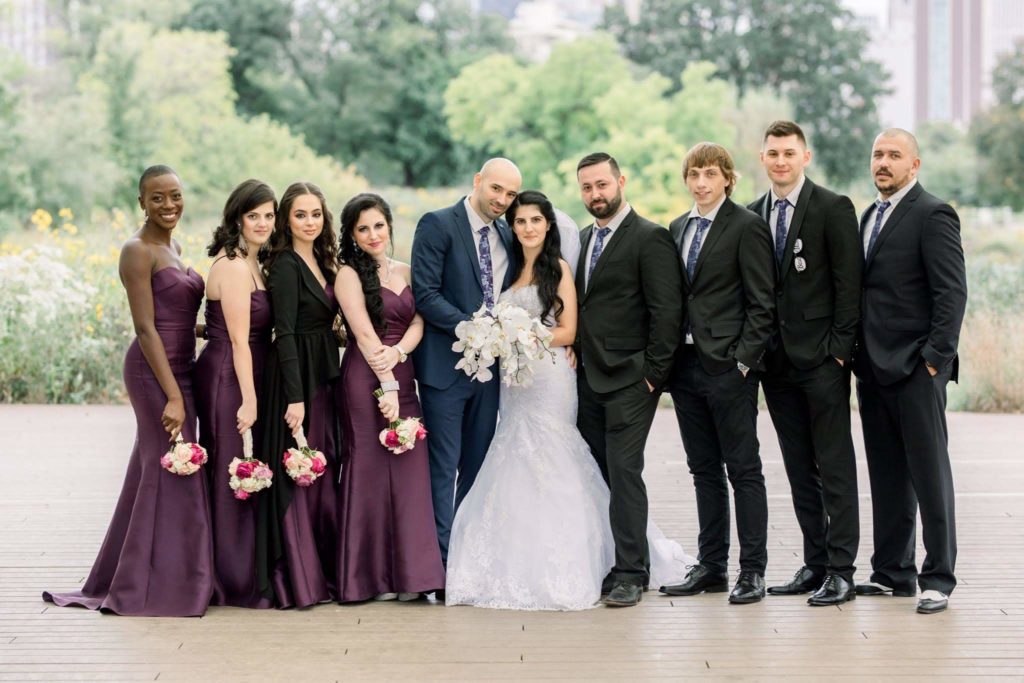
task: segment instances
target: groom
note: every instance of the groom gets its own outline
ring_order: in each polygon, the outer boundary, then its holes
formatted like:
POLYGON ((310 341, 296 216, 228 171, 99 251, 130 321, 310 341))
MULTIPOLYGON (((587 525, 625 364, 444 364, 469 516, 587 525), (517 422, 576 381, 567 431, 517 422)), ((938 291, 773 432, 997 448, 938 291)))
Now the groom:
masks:
POLYGON ((596 222, 581 233, 582 249, 576 271, 579 314, 575 346, 579 361, 578 382, 579 403, 578 428, 591 449, 610 490, 610 522, 615 545, 615 563, 604 587, 608 594, 603 601, 608 606, 631 606, 637 604, 649 582, 649 555, 646 535, 648 504, 643 475, 645 444, 657 406, 659 393, 668 376, 682 324, 681 267, 667 230, 639 216, 624 199, 625 178, 613 156, 594 152, 578 163, 577 176, 583 202, 596 222))
POLYGON ((507 159, 497 158, 487 161, 473 179, 473 192, 453 206, 425 214, 417 225, 412 250, 412 287, 418 312, 425 321, 423 340, 413 354, 425 422, 430 432, 428 446, 434 514, 442 558, 446 565, 451 527, 455 511, 474 482, 495 431, 498 408, 499 384, 497 378, 483 383, 471 380, 463 371, 454 369, 461 355, 452 350, 457 324, 468 319, 484 304, 492 308, 502 290, 509 286, 514 269, 512 233, 501 216, 518 194, 522 178, 516 166, 507 159))

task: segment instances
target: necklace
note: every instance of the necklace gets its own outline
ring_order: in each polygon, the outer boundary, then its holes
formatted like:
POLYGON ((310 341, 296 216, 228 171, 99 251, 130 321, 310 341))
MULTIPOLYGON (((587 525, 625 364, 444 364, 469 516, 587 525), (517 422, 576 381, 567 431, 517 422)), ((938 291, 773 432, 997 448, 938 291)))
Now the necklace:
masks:
MULTIPOLYGON (((385 267, 386 275, 380 278, 380 282, 383 284, 388 284, 390 280, 392 275, 391 260, 386 257, 385 263, 385 267)), ((379 264, 377 268, 380 268, 379 264)))

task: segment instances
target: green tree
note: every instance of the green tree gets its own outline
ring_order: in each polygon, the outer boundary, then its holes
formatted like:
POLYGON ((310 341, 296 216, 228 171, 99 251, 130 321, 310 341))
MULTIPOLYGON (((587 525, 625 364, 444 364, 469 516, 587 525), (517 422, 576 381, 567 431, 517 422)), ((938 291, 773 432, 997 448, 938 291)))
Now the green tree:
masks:
POLYGON ((1018 41, 1013 51, 1002 57, 995 67, 992 77, 995 105, 975 118, 970 132, 979 156, 983 161, 980 185, 981 198, 991 203, 1010 206, 1016 210, 1024 209, 1024 41, 1018 41))
POLYGON ((726 115, 737 107, 734 86, 710 77, 715 67, 707 63, 691 63, 679 77, 683 88, 670 95, 672 81, 655 73, 640 78, 609 35, 598 35, 555 47, 546 63, 524 65, 505 55, 492 55, 464 68, 446 91, 448 122, 456 139, 512 158, 524 173, 524 186, 542 188, 559 207, 583 219, 575 175, 576 162, 583 154, 601 149, 617 157, 627 178, 627 197, 647 214, 664 221, 684 211, 690 203, 681 182, 681 163, 687 149, 700 140, 717 140, 731 146, 737 131, 726 115), (581 79, 580 65, 602 65, 581 79), (504 105, 495 109, 494 103, 500 100, 504 105))
MULTIPOLYGON (((21 152, 24 142, 20 124, 23 120, 21 114, 21 97, 12 84, 20 76, 21 66, 13 56, 0 52, 0 159, 4 160, 0 167, 0 214, 24 212, 31 205, 32 199, 27 165, 21 152)), ((0 223, 0 232, 4 226, 0 223)))
POLYGON ((225 30, 235 51, 230 72, 240 97, 239 108, 246 113, 266 113, 292 127, 318 152, 349 160, 374 181, 410 185, 448 184, 462 177, 477 153, 452 139, 443 114, 445 86, 464 65, 487 53, 508 47, 503 25, 496 16, 472 13, 466 0, 382 0, 311 0, 304 2, 257 0, 257 7, 231 0, 198 0, 183 21, 188 27, 225 30))
POLYGON ((631 23, 619 3, 606 9, 604 25, 618 39, 631 61, 650 67, 672 79, 676 88, 682 85, 678 79, 687 64, 705 59, 716 65, 716 76, 735 85, 741 99, 762 86, 786 97, 792 105, 794 118, 815 137, 818 163, 831 180, 847 185, 863 173, 863 157, 878 129, 875 101, 886 92, 886 74, 878 63, 863 56, 869 37, 854 24, 852 14, 839 5, 839 0, 807 0, 797 3, 786 0, 643 0, 637 23, 631 23))
POLYGON ((916 132, 921 152, 922 164, 920 171, 920 178, 929 191, 960 206, 970 205, 977 206, 980 199, 980 188, 979 179, 981 168, 977 152, 971 143, 967 133, 952 124, 933 122, 921 126, 916 132))

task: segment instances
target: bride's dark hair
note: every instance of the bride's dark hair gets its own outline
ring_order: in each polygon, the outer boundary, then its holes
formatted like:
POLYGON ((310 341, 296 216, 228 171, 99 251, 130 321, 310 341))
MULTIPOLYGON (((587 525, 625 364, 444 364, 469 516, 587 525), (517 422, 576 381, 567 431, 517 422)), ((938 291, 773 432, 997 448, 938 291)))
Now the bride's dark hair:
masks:
POLYGON ((549 225, 540 253, 537 257, 533 267, 532 283, 537 285, 539 297, 544 311, 549 312, 554 319, 560 316, 564 309, 564 302, 558 295, 558 287, 562 277, 560 237, 553 206, 546 196, 539 191, 527 190, 519 194, 506 211, 506 220, 513 229, 513 246, 516 262, 512 280, 514 282, 521 276, 525 263, 523 248, 514 230, 514 226, 517 210, 523 206, 536 206, 549 225))

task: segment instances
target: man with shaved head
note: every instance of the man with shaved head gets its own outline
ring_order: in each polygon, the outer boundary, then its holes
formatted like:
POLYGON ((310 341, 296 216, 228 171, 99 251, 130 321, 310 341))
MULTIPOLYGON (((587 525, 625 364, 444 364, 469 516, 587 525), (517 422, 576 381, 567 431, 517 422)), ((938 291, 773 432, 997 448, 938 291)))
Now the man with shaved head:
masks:
POLYGON ((428 445, 434 513, 442 559, 447 562, 448 541, 455 510, 472 486, 494 434, 498 409, 498 379, 478 383, 454 367, 462 356, 452 350, 457 324, 468 319, 483 305, 492 308, 514 272, 511 230, 501 217, 517 195, 523 180, 517 166, 507 159, 494 158, 487 161, 473 179, 473 191, 452 206, 425 214, 417 225, 412 250, 412 286, 416 306, 425 323, 423 339, 414 354, 425 423, 430 431, 428 445))
POLYGON ((924 190, 917 178, 921 163, 917 141, 909 131, 895 128, 884 131, 874 140, 870 166, 878 198, 861 216, 861 238, 865 257, 862 286, 862 323, 854 364, 872 496, 874 550, 870 583, 856 586, 858 596, 912 596, 921 589, 916 611, 929 614, 944 610, 955 584, 956 541, 953 484, 945 416, 947 382, 958 380, 957 345, 967 299, 965 268, 958 215, 950 206, 924 190), (926 557, 919 573, 915 561, 917 510, 921 516, 926 557))

